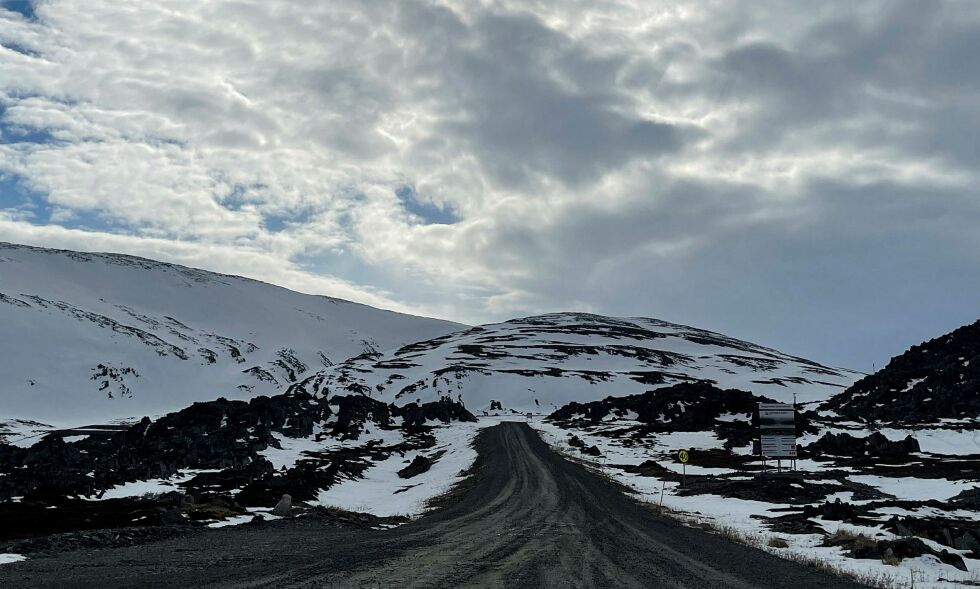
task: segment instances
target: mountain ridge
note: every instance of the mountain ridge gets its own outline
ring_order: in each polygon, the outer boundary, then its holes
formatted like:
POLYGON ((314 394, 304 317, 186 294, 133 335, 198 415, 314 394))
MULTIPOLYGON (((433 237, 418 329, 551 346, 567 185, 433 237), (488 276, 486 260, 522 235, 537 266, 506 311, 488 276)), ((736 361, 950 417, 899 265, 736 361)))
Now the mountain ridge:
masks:
POLYGON ((310 392, 325 394, 338 390, 367 394, 392 402, 430 401, 445 397, 462 400, 474 411, 549 412, 571 401, 588 401, 610 395, 622 396, 682 382, 703 381, 727 388, 739 388, 791 402, 794 390, 802 402, 824 401, 856 380, 857 372, 834 368, 714 332, 650 318, 618 318, 585 313, 550 313, 479 326, 413 343, 385 353, 366 353, 321 370, 299 383, 310 392))

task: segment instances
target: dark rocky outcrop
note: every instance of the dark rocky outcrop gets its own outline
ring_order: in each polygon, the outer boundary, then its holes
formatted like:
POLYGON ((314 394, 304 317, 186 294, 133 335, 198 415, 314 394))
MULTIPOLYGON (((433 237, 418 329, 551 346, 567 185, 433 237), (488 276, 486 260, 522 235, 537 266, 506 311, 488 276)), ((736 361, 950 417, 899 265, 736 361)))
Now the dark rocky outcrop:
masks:
POLYGON ((596 445, 587 445, 582 439, 574 435, 568 437, 568 442, 570 446, 577 448, 584 454, 592 456, 601 456, 601 452, 596 445))
POLYGON ((725 414, 746 414, 746 421, 755 411, 760 399, 749 392, 735 389, 720 389, 708 383, 698 382, 679 384, 623 397, 608 397, 600 401, 584 403, 572 402, 553 412, 548 418, 554 420, 580 420, 596 423, 611 415, 624 415, 629 412, 635 412, 637 421, 655 426, 661 425, 664 430, 681 431, 701 431, 714 428, 716 417, 725 414))
POLYGON ((657 477, 666 480, 679 480, 680 476, 653 460, 646 460, 637 465, 620 465, 619 468, 626 472, 643 476, 657 477))
POLYGON ((458 403, 446 398, 442 398, 438 401, 421 404, 411 403, 400 407, 392 406, 393 415, 400 416, 404 419, 402 426, 408 433, 417 433, 426 430, 426 421, 437 421, 448 424, 452 421, 473 422, 477 421, 475 416, 458 403))
POLYGON ((713 494, 741 499, 798 505, 816 503, 822 501, 830 494, 845 491, 851 491, 855 500, 865 500, 883 498, 883 494, 872 487, 842 479, 823 482, 813 482, 806 479, 802 473, 785 473, 781 475, 762 474, 749 479, 731 479, 716 477, 688 477, 687 485, 678 491, 679 495, 713 494))
POLYGON ((879 432, 875 432, 866 437, 857 437, 847 433, 827 433, 815 442, 801 448, 801 455, 818 456, 824 455, 860 457, 870 456, 875 457, 906 457, 910 454, 920 452, 919 442, 911 436, 907 436, 904 440, 892 441, 879 432))
POLYGON ((194 502, 188 502, 183 494, 171 492, 162 494, 93 501, 70 498, 48 501, 38 501, 27 499, 17 502, 0 502, 0 542, 18 538, 37 537, 46 535, 84 530, 131 527, 141 528, 174 525, 184 526, 196 521, 211 521, 245 513, 245 509, 228 495, 202 494, 194 502))
POLYGON ((980 557, 980 522, 931 517, 896 517, 891 518, 884 526, 897 535, 923 537, 958 550, 969 550, 974 558, 980 557))
POLYGON ((829 537, 825 542, 827 546, 840 546, 847 550, 851 557, 861 559, 875 559, 891 564, 896 564, 907 558, 913 558, 928 554, 936 556, 941 562, 948 564, 960 570, 966 571, 967 567, 961 557, 946 550, 937 551, 931 548, 920 539, 912 537, 900 538, 893 540, 876 540, 861 536, 838 535, 829 537))
POLYGON ((97 527, 183 525, 198 521, 219 519, 244 513, 244 506, 269 508, 284 495, 301 502, 313 500, 321 489, 330 487, 341 477, 358 477, 371 465, 393 454, 431 446, 434 439, 428 432, 430 422, 475 421, 475 417, 459 404, 449 399, 399 407, 360 395, 315 396, 297 385, 284 394, 245 401, 221 399, 196 404, 152 422, 148 417, 133 426, 66 443, 62 432, 56 432, 27 449, 0 444, 0 517, 7 528, 19 534, 50 533, 97 527), (400 430, 407 436, 404 443, 386 447, 376 440, 301 457, 291 467, 278 470, 259 453, 271 447, 279 448, 281 438, 309 438, 330 419, 330 432, 315 434, 345 440, 358 440, 370 422, 372 429, 400 430), (101 498, 105 490, 124 483, 171 476, 187 469, 206 470, 180 484, 183 492, 170 495, 88 502, 75 497, 101 498), (31 520, 50 522, 32 527, 31 520))
POLYGON ((821 409, 832 410, 849 419, 871 423, 882 422, 921 423, 934 422, 943 418, 980 418, 980 320, 940 337, 912 347, 904 353, 891 359, 885 368, 860 380, 852 386, 823 404, 821 409))
POLYGON ((365 422, 372 421, 383 427, 391 426, 391 407, 387 404, 363 395, 354 394, 345 396, 333 396, 330 403, 338 405, 337 420, 332 431, 332 435, 342 440, 353 439, 358 439, 365 422))
POLYGON ((803 512, 803 516, 807 518, 818 517, 828 520, 855 523, 859 523, 858 513, 854 505, 839 500, 839 499, 833 502, 825 502, 818 506, 808 505, 804 506, 803 512))
POLYGON ((407 479, 417 476, 427 471, 431 468, 433 461, 427 457, 421 454, 416 456, 408 466, 398 471, 397 474, 400 478, 407 479))
POLYGON ((125 482, 171 476, 182 468, 207 469, 243 469, 260 460, 257 452, 279 444, 271 432, 276 431, 291 437, 310 436, 315 423, 326 419, 332 412, 327 402, 307 394, 255 398, 248 402, 222 399, 194 404, 183 410, 169 414, 154 422, 146 418, 130 428, 109 436, 94 436, 69 444, 59 436, 49 436, 22 453, 5 449, 0 454, 0 470, 7 475, 0 478, 0 499, 15 496, 46 498, 80 495, 98 495, 100 491, 125 482))
POLYGON ((975 510, 980 511, 980 487, 976 487, 964 490, 949 500, 950 505, 958 508, 975 510))
MULTIPOLYGON (((548 419, 578 426, 597 424, 610 417, 621 417, 635 412, 635 420, 644 424, 644 434, 673 431, 698 431, 715 430, 720 438, 726 440, 726 448, 745 446, 757 437, 757 407, 760 402, 774 402, 770 399, 737 389, 721 389, 707 382, 684 382, 638 394, 620 397, 608 397, 603 400, 585 403, 571 402, 552 413, 548 419), (735 419, 717 419, 734 414, 735 419)), ((819 432, 812 424, 813 413, 797 413, 797 435, 819 432)))

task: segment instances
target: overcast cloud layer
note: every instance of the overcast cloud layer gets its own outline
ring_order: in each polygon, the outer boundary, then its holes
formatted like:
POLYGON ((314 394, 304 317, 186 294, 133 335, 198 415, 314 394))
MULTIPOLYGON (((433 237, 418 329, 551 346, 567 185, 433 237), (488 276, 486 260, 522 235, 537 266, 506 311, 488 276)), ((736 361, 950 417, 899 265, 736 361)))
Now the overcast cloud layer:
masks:
POLYGON ((722 331, 816 359, 866 371, 908 346, 980 317, 980 59, 980 2, 823 2, 814 5, 768 2, 549 1, 539 2, 200 0, 6 0, 0 16, 0 239, 56 247, 127 252, 263 279, 297 289, 472 323, 560 309, 651 316, 722 331))

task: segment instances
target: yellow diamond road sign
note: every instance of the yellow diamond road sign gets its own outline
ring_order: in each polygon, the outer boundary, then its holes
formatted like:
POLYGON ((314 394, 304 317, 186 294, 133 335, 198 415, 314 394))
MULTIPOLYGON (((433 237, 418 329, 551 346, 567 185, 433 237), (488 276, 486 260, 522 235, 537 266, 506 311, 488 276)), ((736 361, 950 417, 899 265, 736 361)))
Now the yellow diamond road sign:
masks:
POLYGON ((687 463, 689 460, 689 452, 686 450, 679 450, 678 454, 678 458, 681 463, 687 463))

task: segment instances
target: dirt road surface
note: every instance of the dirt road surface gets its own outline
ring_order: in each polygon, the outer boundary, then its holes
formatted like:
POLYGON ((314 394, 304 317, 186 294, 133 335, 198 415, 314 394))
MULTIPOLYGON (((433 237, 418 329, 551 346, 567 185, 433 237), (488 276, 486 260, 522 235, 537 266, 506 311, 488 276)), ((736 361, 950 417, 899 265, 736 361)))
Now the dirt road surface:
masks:
POLYGON ((413 522, 388 530, 353 530, 302 518, 244 527, 218 529, 164 541, 123 548, 75 551, 0 567, 0 587, 304 587, 661 587, 706 589, 718 587, 769 588, 858 587, 848 582, 686 526, 658 515, 627 497, 617 486, 554 453, 525 423, 505 423, 482 431, 476 442, 479 457, 475 474, 454 502, 413 522))

